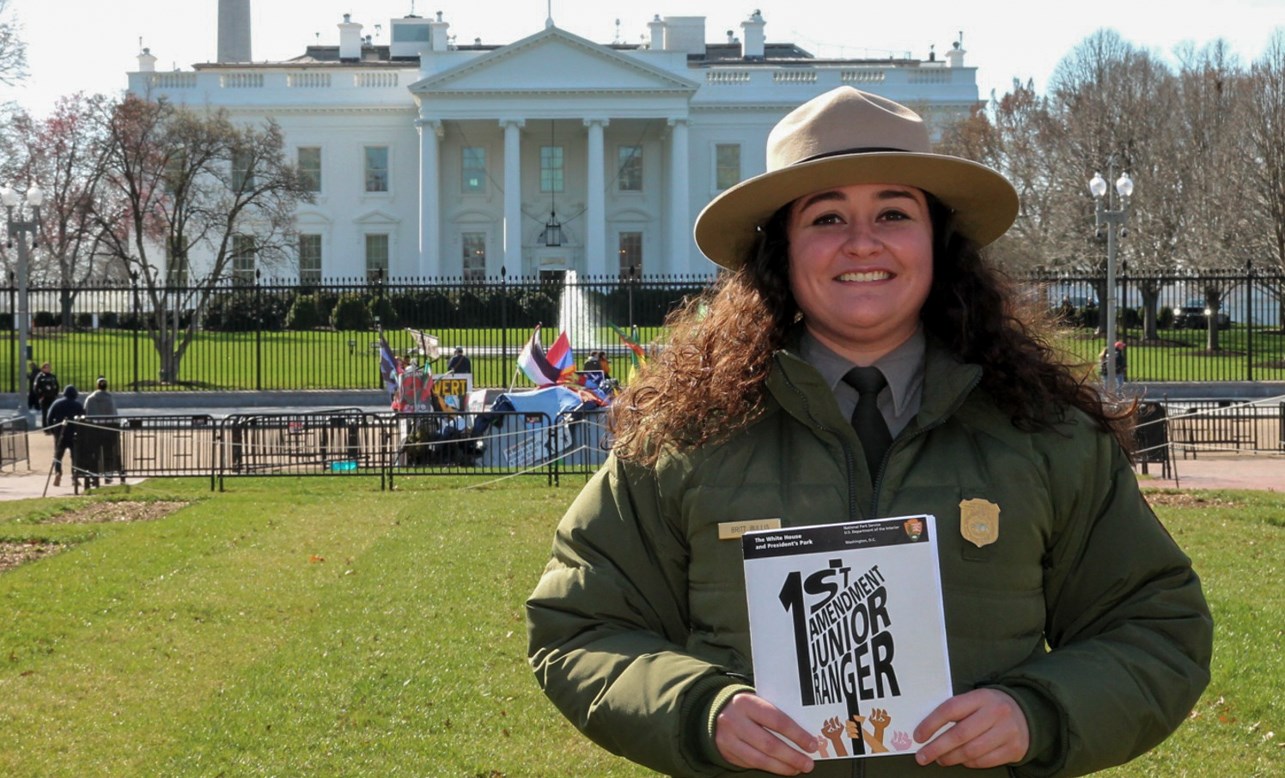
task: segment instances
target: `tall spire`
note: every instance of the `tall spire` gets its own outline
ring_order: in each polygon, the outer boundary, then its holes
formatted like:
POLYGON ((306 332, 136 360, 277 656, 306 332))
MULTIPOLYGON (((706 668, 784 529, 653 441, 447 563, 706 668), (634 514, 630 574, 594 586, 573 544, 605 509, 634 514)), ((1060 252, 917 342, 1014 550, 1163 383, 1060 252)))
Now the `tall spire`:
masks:
POLYGON ((552 14, 552 0, 547 0, 547 8, 546 29, 552 28, 556 26, 553 19, 552 14))

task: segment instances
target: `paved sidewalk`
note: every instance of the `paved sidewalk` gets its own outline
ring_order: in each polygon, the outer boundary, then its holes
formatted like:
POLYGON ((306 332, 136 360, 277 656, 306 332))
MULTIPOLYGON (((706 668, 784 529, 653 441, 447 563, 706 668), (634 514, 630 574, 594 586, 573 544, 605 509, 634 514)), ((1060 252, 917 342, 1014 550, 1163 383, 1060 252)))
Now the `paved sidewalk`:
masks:
MULTIPOLYGON (((1201 453, 1197 459, 1176 459, 1175 464, 1177 479, 1162 479, 1160 464, 1149 464, 1150 475, 1138 475, 1144 489, 1243 489, 1285 492, 1285 452, 1278 454, 1218 453, 1201 453)), ((64 455, 64 478, 61 486, 55 487, 49 477, 53 448, 53 437, 32 432, 28 437, 31 458, 30 463, 20 463, 16 470, 11 468, 0 471, 0 500, 74 496, 70 471, 70 455, 64 455)), ((127 484, 141 483, 143 479, 129 478, 127 484)))

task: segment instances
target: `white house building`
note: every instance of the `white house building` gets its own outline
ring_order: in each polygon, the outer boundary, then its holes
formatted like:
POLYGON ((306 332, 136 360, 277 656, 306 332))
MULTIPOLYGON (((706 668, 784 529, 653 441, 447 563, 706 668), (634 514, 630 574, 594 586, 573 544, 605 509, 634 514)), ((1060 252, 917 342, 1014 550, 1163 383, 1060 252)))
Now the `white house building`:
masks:
POLYGON ((707 42, 704 16, 656 17, 649 24, 649 44, 597 44, 547 23, 544 30, 507 45, 457 44, 442 16, 392 19, 388 45, 376 45, 347 14, 338 26, 339 45, 311 46, 297 58, 279 62, 250 62, 249 0, 220 0, 219 62, 195 65, 192 71, 157 72, 155 56, 145 49, 128 85, 135 95, 227 109, 234 118, 249 121, 271 116, 282 126, 290 150, 315 187, 315 202, 298 208, 298 275, 305 281, 382 274, 388 278, 529 276, 574 268, 581 276, 711 274, 717 269, 699 253, 692 238, 692 223, 702 207, 721 190, 763 170, 766 135, 779 118, 806 99, 846 83, 916 107, 931 124, 965 115, 979 106, 975 67, 966 67, 959 43, 941 59, 820 59, 790 44, 767 43, 763 17, 756 10, 720 43, 707 42))

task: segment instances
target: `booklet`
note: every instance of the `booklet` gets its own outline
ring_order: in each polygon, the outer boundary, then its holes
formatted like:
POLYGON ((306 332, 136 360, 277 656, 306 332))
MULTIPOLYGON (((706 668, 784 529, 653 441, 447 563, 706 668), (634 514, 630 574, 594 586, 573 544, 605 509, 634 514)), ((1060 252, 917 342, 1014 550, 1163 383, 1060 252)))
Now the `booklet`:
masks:
POLYGON ((920 515, 847 523, 746 532, 742 539, 756 692, 819 737, 822 747, 813 758, 832 759, 915 753, 919 747, 910 734, 929 712, 952 695, 934 516, 920 515))

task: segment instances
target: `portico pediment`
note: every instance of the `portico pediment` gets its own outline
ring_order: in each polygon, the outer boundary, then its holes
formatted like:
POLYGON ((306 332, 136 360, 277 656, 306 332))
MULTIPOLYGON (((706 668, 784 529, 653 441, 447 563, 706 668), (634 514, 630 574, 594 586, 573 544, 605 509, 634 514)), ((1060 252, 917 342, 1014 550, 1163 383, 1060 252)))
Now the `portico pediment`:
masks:
POLYGON ((421 98, 466 97, 480 95, 630 93, 689 95, 696 91, 698 84, 673 73, 551 26, 536 34, 471 60, 466 63, 423 79, 412 85, 410 91, 421 98))

